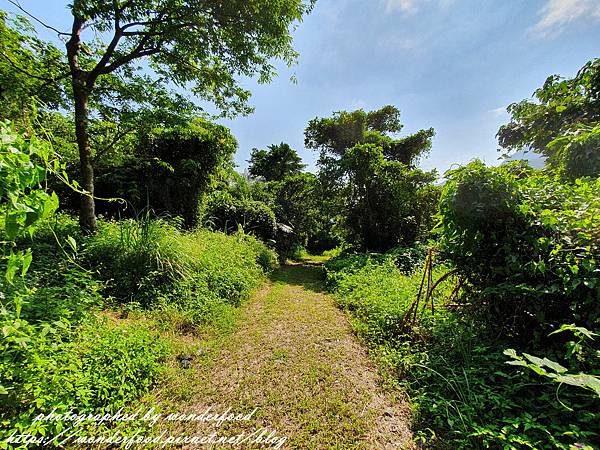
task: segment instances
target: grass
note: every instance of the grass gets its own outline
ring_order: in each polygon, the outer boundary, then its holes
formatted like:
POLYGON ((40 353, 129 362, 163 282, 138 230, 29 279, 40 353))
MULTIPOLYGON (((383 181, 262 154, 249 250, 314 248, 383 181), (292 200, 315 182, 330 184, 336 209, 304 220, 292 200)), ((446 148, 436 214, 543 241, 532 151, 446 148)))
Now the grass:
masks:
POLYGON ((75 220, 67 216, 61 216, 40 229, 36 235, 18 244, 33 249, 34 262, 26 278, 14 284, 0 282, 0 328, 3 338, 0 342, 0 420, 3 424, 0 438, 17 431, 35 435, 50 434, 62 430, 63 422, 53 422, 51 430, 33 421, 36 415, 53 410, 108 411, 136 404, 136 400, 154 386, 168 364, 182 348, 180 336, 185 340, 189 332, 198 337, 207 329, 213 335, 225 335, 232 330, 239 307, 265 279, 265 275, 275 261, 275 254, 253 237, 240 234, 232 236, 200 230, 192 233, 181 232, 171 223, 146 219, 141 221, 101 222, 98 235, 85 237, 78 234, 75 220))
MULTIPOLYGON (((436 314, 423 308, 418 321, 406 328, 404 318, 419 289, 422 271, 418 269, 408 273, 401 273, 393 260, 365 255, 352 255, 338 257, 327 264, 328 286, 335 291, 338 305, 348 313, 355 332, 365 341, 386 382, 403 388, 411 398, 416 441, 426 448, 446 449, 501 448, 576 448, 592 449, 599 436, 598 419, 599 401, 568 386, 557 387, 529 372, 507 365, 508 358, 502 352, 511 345, 504 337, 490 335, 481 320, 471 312, 443 307, 454 286, 447 280, 434 295, 436 314)), ((439 268, 433 272, 433 280, 438 279, 445 270, 439 268)))
MULTIPOLYGON (((243 307, 237 319, 235 330, 227 335, 206 336, 201 341, 193 336, 176 338, 183 352, 199 355, 194 361, 192 369, 182 369, 174 361, 160 388, 150 393, 144 400, 145 404, 158 405, 162 411, 201 411, 211 404, 216 410, 228 408, 242 412, 258 408, 252 422, 245 424, 224 424, 221 431, 237 433, 267 426, 286 438, 285 448, 330 448, 334 449, 402 447, 411 444, 406 420, 407 410, 396 394, 381 391, 378 377, 365 352, 355 340, 343 315, 335 306, 332 298, 323 293, 322 272, 318 267, 297 264, 283 267, 272 274, 270 284, 256 292, 248 304, 243 307)), ((188 423, 180 430, 193 435, 203 430, 199 423, 188 423)), ((168 431, 176 432, 175 426, 168 431)))

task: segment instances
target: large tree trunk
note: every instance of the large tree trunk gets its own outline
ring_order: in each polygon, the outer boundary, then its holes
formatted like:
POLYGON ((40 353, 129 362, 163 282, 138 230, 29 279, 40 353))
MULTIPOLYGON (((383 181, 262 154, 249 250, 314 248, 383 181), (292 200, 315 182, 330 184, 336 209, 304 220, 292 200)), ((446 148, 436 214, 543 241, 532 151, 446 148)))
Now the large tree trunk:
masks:
POLYGON ((79 152, 80 166, 80 181, 81 187, 88 193, 80 195, 80 213, 79 220, 80 226, 83 232, 91 235, 97 231, 97 227, 95 211, 94 192, 94 175, 88 131, 88 100, 89 94, 87 91, 84 80, 73 77, 73 88, 75 108, 75 115, 76 135, 79 152))

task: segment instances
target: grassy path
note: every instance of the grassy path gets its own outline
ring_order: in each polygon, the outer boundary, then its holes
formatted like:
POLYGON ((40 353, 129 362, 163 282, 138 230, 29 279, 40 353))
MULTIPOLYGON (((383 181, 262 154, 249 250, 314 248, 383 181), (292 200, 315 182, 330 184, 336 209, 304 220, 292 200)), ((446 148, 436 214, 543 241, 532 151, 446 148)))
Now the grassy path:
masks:
MULTIPOLYGON (((408 426, 406 405, 380 389, 377 374, 362 346, 356 342, 344 314, 335 307, 333 299, 322 292, 319 268, 307 265, 283 266, 272 275, 269 283, 242 307, 235 331, 220 339, 209 341, 192 338, 186 343, 190 349, 200 344, 201 352, 190 368, 173 370, 169 381, 148 400, 160 404, 166 410, 201 413, 210 405, 217 412, 230 407, 237 413, 258 408, 249 422, 226 422, 217 429, 222 434, 236 435, 242 431, 249 433, 261 427, 266 427, 287 438, 282 448, 333 449, 392 449, 409 448, 411 435, 408 426)), ((191 434, 216 430, 205 422, 186 422, 168 430, 191 434)), ((254 444, 237 448, 261 448, 254 444)))

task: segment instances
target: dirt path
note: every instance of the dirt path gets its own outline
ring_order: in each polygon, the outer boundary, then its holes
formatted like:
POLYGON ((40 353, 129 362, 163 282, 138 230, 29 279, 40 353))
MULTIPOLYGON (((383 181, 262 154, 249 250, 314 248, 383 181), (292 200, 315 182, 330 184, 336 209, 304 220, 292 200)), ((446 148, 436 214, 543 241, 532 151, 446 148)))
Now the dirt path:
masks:
MULTIPOLYGON (((190 435, 216 429, 221 434, 236 435, 243 431, 248 434, 263 427, 275 433, 272 438, 286 436, 282 448, 332 449, 392 449, 411 448, 411 434, 408 427, 408 410, 401 400, 381 390, 377 374, 364 349, 353 336, 345 315, 336 308, 332 298, 322 292, 319 268, 306 265, 283 266, 273 274, 269 283, 243 306, 234 332, 211 344, 202 341, 201 356, 195 359, 190 369, 175 370, 168 387, 158 392, 154 400, 172 410, 201 413, 211 406, 213 412, 220 412, 230 407, 237 413, 258 408, 249 422, 224 422, 219 428, 200 421, 180 423, 170 430, 190 435)), ((261 448, 249 444, 237 448, 261 448)))

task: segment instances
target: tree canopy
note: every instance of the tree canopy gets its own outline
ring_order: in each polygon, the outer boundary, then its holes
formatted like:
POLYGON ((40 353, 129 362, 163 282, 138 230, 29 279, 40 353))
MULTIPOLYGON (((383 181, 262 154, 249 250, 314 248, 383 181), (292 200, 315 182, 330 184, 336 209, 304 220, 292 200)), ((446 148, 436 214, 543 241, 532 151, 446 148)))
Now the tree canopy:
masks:
POLYGON ((403 126, 400 121, 400 112, 395 106, 387 105, 376 111, 366 112, 361 109, 350 112, 342 111, 334 112, 332 117, 311 119, 305 131, 305 147, 320 151, 322 163, 329 157, 343 156, 346 150, 358 144, 373 144, 381 146, 387 159, 403 162, 408 165, 414 165, 419 157, 430 149, 434 130, 430 128, 401 139, 394 139, 395 134, 401 131, 403 126))
POLYGON ((268 146, 268 150, 254 148, 251 153, 251 157, 249 161, 249 174, 255 177, 261 177, 268 181, 281 181, 287 177, 299 174, 306 166, 296 151, 287 144, 282 142, 281 144, 268 146))
POLYGON ((319 177, 322 195, 320 206, 326 222, 335 223, 343 230, 346 238, 360 248, 375 251, 384 251, 398 245, 411 245, 431 225, 429 219, 434 208, 437 190, 430 185, 436 178, 435 172, 424 172, 416 168, 417 160, 430 149, 434 130, 426 129, 405 137, 395 136, 403 127, 400 121, 400 112, 396 107, 388 105, 376 111, 366 112, 362 110, 335 112, 332 117, 311 119, 305 132, 305 146, 320 151, 319 166, 319 177))
POLYGON ((598 131, 594 132, 600 122, 600 58, 586 63, 572 79, 565 79, 557 75, 549 76, 542 87, 535 91, 533 100, 524 100, 510 105, 507 110, 511 116, 510 122, 499 129, 497 136, 501 147, 510 151, 523 149, 534 151, 547 157, 550 165, 565 170, 565 164, 575 170, 574 177, 585 172, 574 168, 579 164, 575 161, 583 156, 597 160, 595 164, 600 168, 600 159, 597 142, 598 131))
MULTIPOLYGON (((312 7, 314 1, 286 0, 275 2, 264 0, 235 0, 224 2, 211 2, 200 0, 142 0, 138 1, 118 0, 110 1, 74 0, 70 7, 73 19, 70 31, 53 30, 66 39, 66 52, 56 63, 64 72, 59 78, 69 77, 72 93, 75 130, 79 153, 82 186, 89 194, 82 197, 80 223, 87 232, 95 232, 94 178, 90 119, 95 107, 99 117, 106 117, 111 108, 105 105, 115 105, 122 111, 139 116, 136 106, 128 110, 124 105, 141 105, 166 91, 172 85, 187 89, 199 98, 213 102, 226 115, 244 114, 252 111, 247 102, 251 94, 238 83, 237 76, 258 77, 259 82, 268 82, 276 74, 271 59, 280 59, 290 65, 295 61, 296 53, 292 47, 291 29, 312 7), (106 40, 97 38, 100 34, 110 37, 106 40), (87 30, 94 30, 90 39, 87 30)), ((29 72, 19 61, 12 61, 19 71, 29 72)), ((115 136, 122 134, 121 123, 117 121, 115 136)), ((172 96, 180 103, 185 99, 172 96)), ((104 146, 110 148, 110 138, 104 146)))
POLYGON ((5 119, 11 119, 15 125, 30 132, 33 109, 45 105, 50 109, 55 109, 66 106, 63 87, 59 82, 63 55, 57 47, 36 37, 34 29, 28 21, 20 17, 11 17, 5 11, 0 11, 0 77, 0 116, 5 119), (37 103, 32 99, 37 96, 37 103))

